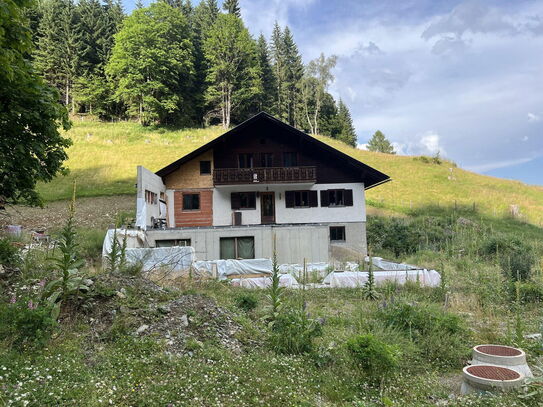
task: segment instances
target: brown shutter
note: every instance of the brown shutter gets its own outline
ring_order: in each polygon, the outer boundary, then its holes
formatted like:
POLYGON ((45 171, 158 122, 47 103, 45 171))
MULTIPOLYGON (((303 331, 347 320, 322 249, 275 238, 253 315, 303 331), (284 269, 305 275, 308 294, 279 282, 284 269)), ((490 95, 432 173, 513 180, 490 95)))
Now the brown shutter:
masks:
POLYGON ((308 195, 309 207, 318 207, 318 198, 317 191, 310 191, 312 190, 308 191, 308 195))
POLYGON ((321 207, 328 207, 329 205, 329 195, 328 190, 321 190, 320 194, 321 196, 321 207))
POLYGON ((348 190, 344 190, 344 202, 345 206, 353 206, 353 191, 350 189, 346 189, 348 190))
POLYGON ((231 209, 240 209, 240 193, 231 193, 231 209))
POLYGON ((295 200, 294 191, 286 191, 285 194, 285 200, 286 208, 293 208, 294 206, 295 200))

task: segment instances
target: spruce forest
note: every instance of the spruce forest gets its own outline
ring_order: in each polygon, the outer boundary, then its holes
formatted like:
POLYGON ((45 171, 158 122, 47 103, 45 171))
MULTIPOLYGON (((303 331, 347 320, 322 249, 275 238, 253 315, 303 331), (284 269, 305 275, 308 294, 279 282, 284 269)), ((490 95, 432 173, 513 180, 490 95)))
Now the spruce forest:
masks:
POLYGON ((137 120, 142 126, 163 125, 178 127, 194 127, 219 124, 226 128, 239 123, 261 111, 265 111, 298 128, 314 135, 322 134, 356 146, 356 136, 349 110, 342 100, 336 101, 328 91, 336 56, 322 56, 305 64, 289 28, 275 24, 271 38, 267 39, 261 34, 257 39, 250 34, 241 17, 238 0, 226 1, 221 9, 216 0, 204 0, 194 7, 189 0, 159 0, 146 7, 139 4, 130 15, 126 15, 119 0, 41 0, 28 12, 34 45, 33 64, 45 80, 59 91, 60 99, 72 114, 91 114, 108 121, 137 120))

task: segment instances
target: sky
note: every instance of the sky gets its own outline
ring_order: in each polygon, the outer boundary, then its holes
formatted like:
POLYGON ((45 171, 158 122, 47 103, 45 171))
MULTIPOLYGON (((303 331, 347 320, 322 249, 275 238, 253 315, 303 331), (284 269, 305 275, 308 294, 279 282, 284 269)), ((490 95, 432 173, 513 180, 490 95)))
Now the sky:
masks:
MULTIPOLYGON (((256 36, 262 32, 269 39, 275 20, 290 27, 306 63, 322 53, 339 57, 334 72, 335 79, 329 90, 336 98, 342 98, 350 108, 361 149, 377 129, 381 130, 394 145, 398 154, 427 155, 440 154, 468 170, 543 186, 543 0, 335 0, 240 0, 242 16, 251 33, 256 36)), ((126 11, 132 10, 135 2, 124 0, 126 11)))

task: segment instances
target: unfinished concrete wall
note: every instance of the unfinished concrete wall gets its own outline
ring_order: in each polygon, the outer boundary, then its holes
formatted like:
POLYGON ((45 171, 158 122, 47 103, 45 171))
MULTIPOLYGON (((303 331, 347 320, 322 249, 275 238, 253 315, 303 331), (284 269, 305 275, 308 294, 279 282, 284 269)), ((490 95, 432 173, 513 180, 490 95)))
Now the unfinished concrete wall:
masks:
MULTIPOLYGON (((166 213, 161 213, 161 208, 160 201, 161 196, 165 196, 166 188, 161 178, 154 173, 142 166, 137 166, 137 201, 136 206, 137 210, 136 217, 136 225, 144 229, 152 224, 151 218, 162 218, 166 217, 166 213), (146 191, 156 194, 157 199, 153 201, 146 199, 146 191)), ((163 204, 163 209, 165 209, 163 204)))
POLYGON ((271 258, 273 253, 273 236, 276 235, 278 262, 283 263, 301 263, 305 259, 309 262, 328 262, 333 258, 340 261, 352 260, 356 261, 365 256, 365 222, 354 222, 352 223, 305 225, 271 226, 221 227, 189 228, 161 230, 149 230, 146 235, 150 246, 154 246, 158 240, 190 239, 198 260, 215 260, 220 259, 220 237, 254 237, 255 258, 271 258), (346 226, 346 239, 344 243, 330 243, 330 225, 346 226))

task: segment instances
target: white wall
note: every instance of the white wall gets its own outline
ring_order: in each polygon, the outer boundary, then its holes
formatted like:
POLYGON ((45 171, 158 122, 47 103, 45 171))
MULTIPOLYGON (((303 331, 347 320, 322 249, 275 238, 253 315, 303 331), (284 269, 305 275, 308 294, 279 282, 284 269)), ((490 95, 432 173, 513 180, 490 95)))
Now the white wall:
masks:
MULTIPOLYGON (((275 191, 275 201, 276 223, 295 223, 346 222, 364 222, 366 217, 364 183, 338 183, 336 184, 315 184, 259 185, 232 186, 215 188, 213 194, 213 226, 232 225, 231 193, 249 191, 275 191), (320 192, 317 193, 319 206, 311 208, 286 208, 285 199, 285 191, 298 190, 313 190, 320 191, 329 189, 353 189, 353 206, 339 207, 320 207, 320 192)), ((256 199, 256 209, 242 209, 242 225, 261 224, 260 198, 256 199)))
MULTIPOLYGON (((160 218, 158 198, 160 200, 160 193, 166 191, 165 186, 162 181, 162 178, 142 166, 137 166, 137 219, 141 218, 140 217, 145 220, 145 225, 151 225, 151 217, 160 218), (145 191, 147 190, 157 194, 157 204, 150 204, 145 201, 145 191)), ((137 224, 139 226, 145 226, 137 224)))

